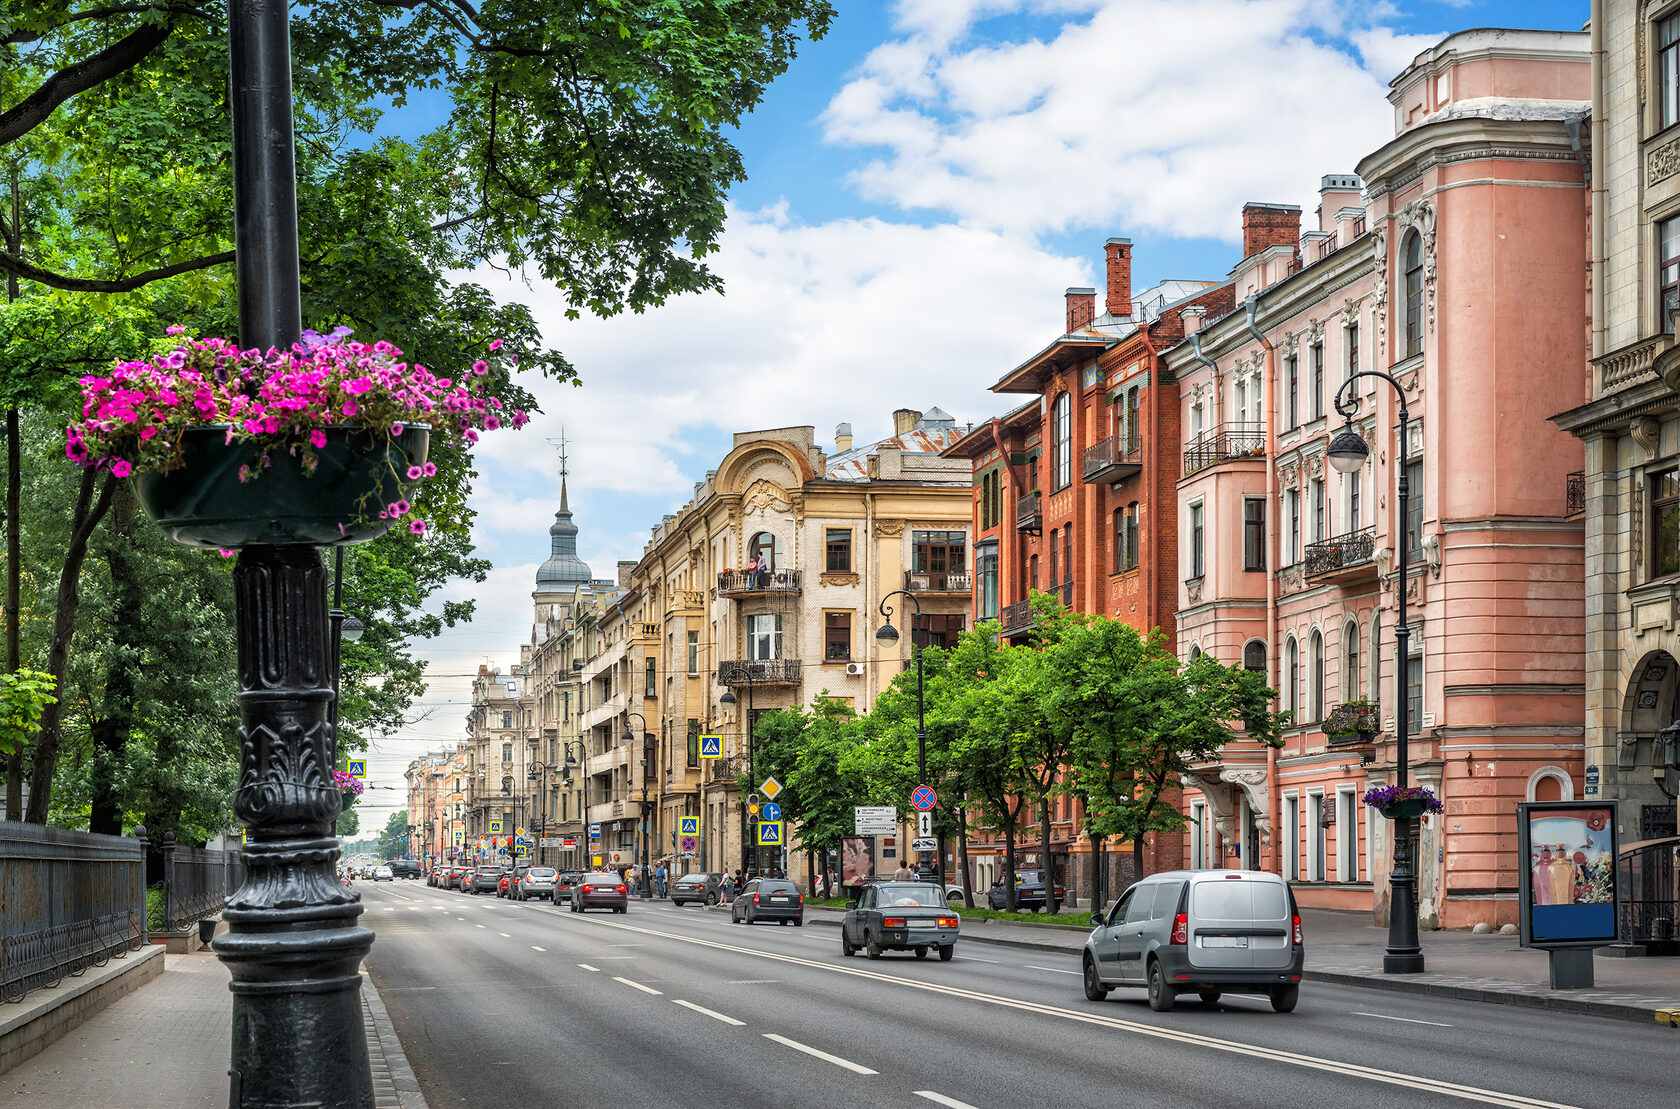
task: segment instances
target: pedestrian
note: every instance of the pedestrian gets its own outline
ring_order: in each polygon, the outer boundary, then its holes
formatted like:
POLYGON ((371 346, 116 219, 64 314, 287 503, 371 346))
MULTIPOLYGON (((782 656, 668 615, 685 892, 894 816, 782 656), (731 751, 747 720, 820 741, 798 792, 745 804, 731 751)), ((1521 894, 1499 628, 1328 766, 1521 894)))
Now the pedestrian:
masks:
POLYGON ((659 899, 664 899, 667 895, 668 870, 665 863, 662 859, 655 870, 656 894, 659 899))
POLYGON ((901 860, 893 876, 893 881, 906 881, 912 879, 912 874, 905 862, 901 860))
POLYGON ((721 876, 719 892, 720 900, 724 903, 732 902, 734 889, 731 875, 726 871, 721 876))
POLYGON ((819 872, 815 877, 813 884, 813 897, 816 899, 822 899, 825 895, 826 886, 824 874, 819 872))

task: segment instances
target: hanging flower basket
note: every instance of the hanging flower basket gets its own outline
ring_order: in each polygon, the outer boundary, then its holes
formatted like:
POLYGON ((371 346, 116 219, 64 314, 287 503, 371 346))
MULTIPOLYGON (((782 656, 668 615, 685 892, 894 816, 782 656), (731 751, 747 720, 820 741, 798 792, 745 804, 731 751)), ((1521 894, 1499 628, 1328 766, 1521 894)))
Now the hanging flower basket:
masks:
POLYGON ((362 780, 344 770, 333 770, 334 783, 340 791, 341 797, 341 812, 349 811, 366 788, 362 780))
POLYGON ((1362 798, 1364 804, 1377 809, 1382 816, 1392 820, 1413 819, 1428 813, 1440 814, 1444 811, 1442 804, 1428 787, 1375 786, 1368 790, 1362 798))
POLYGON ((1371 742, 1380 729, 1379 709, 1373 702, 1361 700, 1342 703, 1334 707, 1326 717, 1323 728, 1327 741, 1333 745, 1340 745, 1371 742))

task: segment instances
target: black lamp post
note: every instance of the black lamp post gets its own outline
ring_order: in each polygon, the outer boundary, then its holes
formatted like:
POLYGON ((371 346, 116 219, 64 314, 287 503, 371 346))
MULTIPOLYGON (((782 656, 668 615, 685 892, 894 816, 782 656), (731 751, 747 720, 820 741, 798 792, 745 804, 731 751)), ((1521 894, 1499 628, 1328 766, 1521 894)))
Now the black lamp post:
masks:
MULTIPOLYGON (((1335 408, 1344 418, 1344 428, 1334 436, 1327 447, 1328 460, 1337 471, 1345 474, 1359 471, 1369 455, 1369 447, 1352 426, 1352 417, 1359 404, 1354 384, 1360 377, 1376 377, 1390 384, 1398 397, 1399 446, 1395 454, 1397 505, 1396 528, 1397 582, 1396 663, 1395 667, 1396 785, 1406 787, 1409 779, 1407 673, 1410 634, 1407 617, 1409 490, 1405 456, 1409 415, 1403 389, 1394 377, 1379 371, 1361 371, 1350 376, 1336 393, 1335 408)), ((1382 966, 1385 974, 1422 973, 1426 967, 1419 940, 1417 886, 1411 818, 1398 818, 1394 822, 1394 845, 1388 939, 1382 966)))
POLYGON ((343 641, 355 642, 360 639, 365 629, 361 621, 352 614, 347 613, 342 606, 343 548, 338 546, 334 550, 334 566, 332 606, 329 612, 329 643, 331 655, 331 678, 333 695, 328 705, 327 714, 328 725, 336 744, 339 713, 341 662, 341 646, 343 641))
MULTIPOLYGON (((924 677, 921 646, 914 642, 914 630, 912 630, 912 648, 916 663, 918 723, 917 728, 918 754, 918 785, 927 783, 924 687, 924 677)), ((901 636, 891 623, 892 610, 886 602, 896 596, 902 595, 911 603, 916 617, 921 616, 919 600, 912 592, 901 589, 890 592, 883 598, 879 607, 880 614, 888 621, 876 632, 876 640, 886 646, 895 645, 901 636)), ((935 870, 942 890, 944 886, 943 853, 942 845, 935 852, 935 870)))
MULTIPOLYGON (((625 718, 634 717, 641 723, 643 741, 641 758, 638 764, 641 770, 640 829, 640 858, 639 877, 640 897, 645 900, 652 898, 649 886, 649 841, 651 833, 649 818, 649 801, 647 795, 647 727, 645 719, 639 712, 626 711, 625 718)), ((635 734, 629 731, 628 726, 622 738, 625 743, 633 743, 637 738, 635 734)))
MULTIPOLYGON (((574 766, 581 770, 585 751, 582 740, 565 740, 562 744, 560 772, 562 783, 569 787, 571 783, 574 766), (572 754, 575 747, 576 755, 572 754)), ((585 845, 580 849, 580 855, 587 858, 588 846, 587 790, 585 785, 580 784, 580 810, 578 815, 583 831, 580 837, 585 845)))
MULTIPOLYGON (((747 667, 734 667, 724 678, 725 683, 743 680, 747 687, 747 707, 745 725, 745 738, 748 760, 748 780, 747 791, 742 794, 741 806, 742 840, 742 863, 744 871, 751 873, 759 870, 756 864, 757 848, 749 835, 749 797, 756 800, 756 777, 753 762, 753 676, 747 667)), ((719 700, 720 704, 733 705, 738 702, 732 690, 727 688, 719 700)))

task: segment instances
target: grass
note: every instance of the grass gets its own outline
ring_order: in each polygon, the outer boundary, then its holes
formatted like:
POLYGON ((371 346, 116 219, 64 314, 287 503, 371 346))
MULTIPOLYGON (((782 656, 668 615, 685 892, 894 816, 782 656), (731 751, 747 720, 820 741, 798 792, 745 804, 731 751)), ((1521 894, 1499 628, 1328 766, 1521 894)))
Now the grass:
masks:
MULTIPOLYGON (((969 908, 959 901, 948 906, 966 920, 987 920, 1084 926, 1089 918, 1089 910, 1083 910, 1053 915, 1047 913, 1015 912, 1000 911, 982 907, 969 908)), ((849 902, 844 898, 827 898, 819 899, 807 898, 805 905, 841 909, 849 908, 849 902)))

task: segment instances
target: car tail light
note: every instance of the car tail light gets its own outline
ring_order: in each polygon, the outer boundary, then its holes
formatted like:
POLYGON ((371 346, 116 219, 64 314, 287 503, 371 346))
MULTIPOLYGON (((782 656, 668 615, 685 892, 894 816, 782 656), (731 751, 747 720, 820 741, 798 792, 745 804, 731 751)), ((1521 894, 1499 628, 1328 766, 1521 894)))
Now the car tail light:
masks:
POLYGON ((900 928, 905 926, 905 918, 883 918, 883 926, 891 928, 900 928))
POLYGON ((803 905, 803 894, 797 894, 797 900, 799 904, 803 905))
POLYGON ((627 887, 624 885, 619 885, 615 887, 616 892, 623 893, 627 892, 627 887))
POLYGON ((583 893, 592 892, 596 888, 591 885, 583 885, 581 888, 583 893))
POLYGON ((1187 913, 1178 913, 1175 917, 1170 941, 1171 945, 1187 945, 1188 939, 1188 930, 1187 913))
POLYGON ((942 917, 937 919, 937 926, 943 928, 955 928, 959 927, 959 918, 955 917, 942 917))
POLYGON ((754 905, 758 905, 760 902, 760 896, 758 893, 754 893, 752 899, 754 905))
POLYGON ((1301 919, 1297 914, 1293 918, 1293 925, 1292 930, 1293 938, 1292 943, 1298 946, 1303 944, 1303 932, 1301 919))

